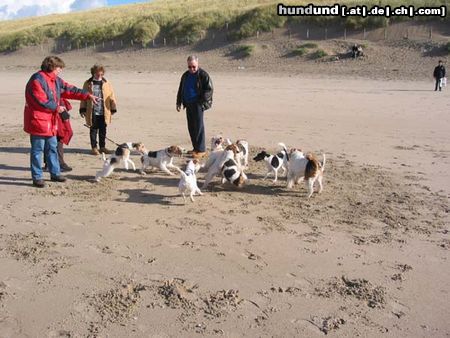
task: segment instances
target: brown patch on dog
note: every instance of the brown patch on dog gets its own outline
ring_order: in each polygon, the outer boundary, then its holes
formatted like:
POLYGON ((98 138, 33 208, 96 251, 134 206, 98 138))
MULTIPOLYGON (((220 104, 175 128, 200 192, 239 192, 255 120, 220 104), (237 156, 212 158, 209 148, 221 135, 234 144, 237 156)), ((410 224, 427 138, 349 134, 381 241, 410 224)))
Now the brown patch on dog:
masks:
POLYGON ((320 170, 321 166, 320 162, 318 160, 314 154, 310 153, 309 153, 304 157, 309 160, 308 161, 305 170, 305 177, 304 175, 305 180, 317 176, 320 170))
POLYGON ((141 153, 145 151, 145 147, 143 143, 141 142, 136 142, 138 143, 133 143, 132 145, 134 149, 135 149, 139 152, 141 152, 141 153))
POLYGON ((237 145, 235 144, 230 144, 232 145, 228 145, 225 149, 225 151, 229 151, 229 150, 233 151, 235 155, 240 152, 240 151, 237 145))
POLYGON ((244 176, 241 174, 238 179, 234 180, 233 183, 235 185, 238 187, 241 187, 245 182, 244 176))
POLYGON ((289 152, 289 154, 292 154, 297 151, 302 152, 303 152, 302 149, 298 148, 291 148, 289 152))
POLYGON ((179 146, 173 145, 168 148, 168 153, 175 155, 182 156, 182 150, 179 146))

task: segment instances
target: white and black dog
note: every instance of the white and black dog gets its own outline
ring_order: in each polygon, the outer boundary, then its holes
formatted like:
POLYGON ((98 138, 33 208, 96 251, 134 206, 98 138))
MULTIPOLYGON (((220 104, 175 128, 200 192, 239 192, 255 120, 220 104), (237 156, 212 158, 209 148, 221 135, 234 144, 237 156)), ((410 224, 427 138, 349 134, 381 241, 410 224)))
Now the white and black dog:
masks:
POLYGON ((278 178, 278 170, 281 168, 283 171, 283 175, 285 175, 287 171, 289 157, 288 152, 284 143, 277 144, 283 149, 275 155, 271 155, 264 150, 257 154, 253 159, 256 162, 265 161, 267 168, 267 172, 264 178, 265 179, 272 173, 274 174, 274 178, 273 182, 275 183, 278 178))
POLYGON ((181 157, 183 153, 183 149, 178 146, 174 145, 164 149, 156 151, 149 151, 145 150, 141 158, 142 166, 141 170, 141 174, 145 174, 145 170, 149 167, 157 168, 172 176, 176 174, 170 172, 168 168, 172 168, 180 170, 179 168, 173 164, 173 159, 176 155, 181 157))
POLYGON ((237 161, 237 157, 240 151, 236 144, 232 144, 227 146, 224 150, 218 150, 211 152, 206 163, 203 167, 207 169, 208 171, 205 177, 205 180, 202 189, 206 189, 209 184, 217 175, 221 174, 223 165, 228 159, 232 158, 237 161))
POLYGON ((317 181, 319 185, 319 189, 318 193, 322 192, 323 188, 323 184, 322 182, 326 159, 326 155, 322 153, 323 159, 322 163, 319 162, 315 155, 311 154, 304 155, 302 151, 294 149, 290 154, 289 159, 287 182, 287 188, 292 188, 294 184, 300 183, 304 179, 307 185, 308 193, 307 197, 310 198, 314 191, 314 183, 317 181))
POLYGON ((241 167, 234 158, 231 156, 226 158, 226 160, 222 168, 222 184, 228 182, 238 187, 240 187, 244 184, 247 179, 247 177, 241 167))
POLYGON ((117 147, 114 153, 108 159, 102 152, 103 166, 102 170, 97 171, 95 179, 98 183, 102 178, 110 176, 116 167, 123 161, 125 169, 128 170, 130 163, 134 171, 136 168, 134 162, 130 158, 132 148, 140 152, 142 152, 146 147, 141 143, 136 143, 128 142, 122 144, 117 147))
MULTIPOLYGON (((245 169, 248 169, 248 161, 249 149, 249 145, 248 141, 242 139, 238 140, 235 143, 239 149, 239 151, 236 155, 236 159, 241 167, 245 169)), ((223 143, 229 146, 233 144, 231 140, 228 138, 224 140, 222 138, 222 143, 223 143)))
POLYGON ((201 166, 198 160, 190 160, 187 164, 185 172, 177 168, 181 175, 178 187, 181 194, 186 204, 186 195, 188 195, 193 203, 195 194, 202 195, 202 193, 199 188, 197 184, 196 174, 201 166))

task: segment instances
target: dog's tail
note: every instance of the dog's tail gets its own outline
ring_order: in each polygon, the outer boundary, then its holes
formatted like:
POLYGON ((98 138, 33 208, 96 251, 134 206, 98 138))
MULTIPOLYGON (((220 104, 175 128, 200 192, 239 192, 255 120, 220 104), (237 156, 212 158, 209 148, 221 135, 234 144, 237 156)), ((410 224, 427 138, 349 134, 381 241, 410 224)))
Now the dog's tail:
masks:
POLYGON ((104 152, 100 153, 102 154, 102 160, 105 161, 106 161, 106 156, 104 152))
POLYGON ((287 161, 289 161, 289 155, 286 145, 284 143, 281 142, 277 144, 282 148, 282 150, 285 152, 287 161))
POLYGON ((326 162, 326 158, 325 153, 322 153, 323 160, 322 161, 321 166, 321 170, 323 173, 325 166, 326 162))

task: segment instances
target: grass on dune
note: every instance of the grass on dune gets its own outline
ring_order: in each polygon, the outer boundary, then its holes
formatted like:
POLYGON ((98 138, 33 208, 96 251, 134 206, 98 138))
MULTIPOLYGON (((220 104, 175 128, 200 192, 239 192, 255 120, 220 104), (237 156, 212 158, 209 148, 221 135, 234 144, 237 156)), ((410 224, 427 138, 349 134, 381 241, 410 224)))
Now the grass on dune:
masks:
MULTIPOLYGON (((209 30, 222 29, 228 24, 228 36, 232 41, 254 36, 259 32, 266 32, 277 28, 306 22, 315 25, 339 25, 356 29, 382 27, 401 18, 387 19, 383 17, 370 17, 365 19, 357 17, 342 18, 338 17, 283 17, 277 15, 276 8, 278 1, 270 0, 229 0, 225 1, 213 0, 158 0, 154 2, 97 9, 89 11, 0 22, 0 51, 12 51, 27 46, 40 44, 50 39, 63 39, 74 46, 118 39, 128 39, 145 47, 156 37, 163 37, 171 41, 177 40, 194 42, 200 40, 209 30)), ((393 7, 403 4, 417 6, 438 6, 445 4, 445 0, 412 0, 408 2, 397 0, 381 1, 382 6, 389 4, 393 7)), ((380 4, 380 0, 349 0, 339 2, 348 6, 363 4, 369 7, 380 4)), ((306 0, 297 1, 289 0, 284 4, 309 4, 306 0)), ((334 4, 334 2, 322 0, 313 2, 317 4, 334 4)), ((431 18, 414 18, 419 21, 431 18)))

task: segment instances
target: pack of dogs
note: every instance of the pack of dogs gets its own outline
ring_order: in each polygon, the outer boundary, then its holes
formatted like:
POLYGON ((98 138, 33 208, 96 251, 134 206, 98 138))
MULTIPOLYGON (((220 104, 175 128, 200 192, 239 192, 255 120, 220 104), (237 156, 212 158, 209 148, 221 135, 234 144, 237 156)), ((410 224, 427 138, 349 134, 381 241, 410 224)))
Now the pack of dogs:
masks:
MULTIPOLYGON (((114 153, 107 158, 102 153, 103 166, 101 170, 96 172, 95 180, 98 182, 103 178, 109 177, 122 162, 126 171, 131 168, 136 172, 136 166, 130 158, 133 150, 140 154, 141 164, 140 174, 145 175, 148 169, 160 170, 171 176, 176 175, 170 169, 177 171, 180 175, 180 180, 178 186, 179 192, 185 203, 187 195, 193 203, 195 195, 203 195, 202 190, 206 190, 217 176, 221 177, 221 184, 229 184, 236 187, 243 187, 249 180, 245 172, 249 167, 249 142, 240 138, 234 142, 219 135, 211 138, 211 150, 206 160, 203 164, 196 158, 188 161, 184 170, 173 164, 174 158, 183 156, 187 152, 182 147, 175 145, 155 151, 150 151, 140 142, 135 143, 129 142, 118 145, 114 153), (202 188, 198 188, 197 173, 201 170, 206 172, 202 188)), ((322 153, 322 162, 312 153, 304 153, 301 149, 293 148, 288 150, 284 143, 278 143, 280 150, 275 154, 270 154, 263 149, 252 159, 256 162, 264 162, 267 170, 264 180, 273 175, 274 184, 278 179, 278 171, 282 169, 282 175, 286 176, 286 187, 290 189, 304 180, 307 189, 307 199, 313 195, 315 182, 319 185, 318 194, 323 191, 323 178, 326 160, 326 156, 322 153)))

